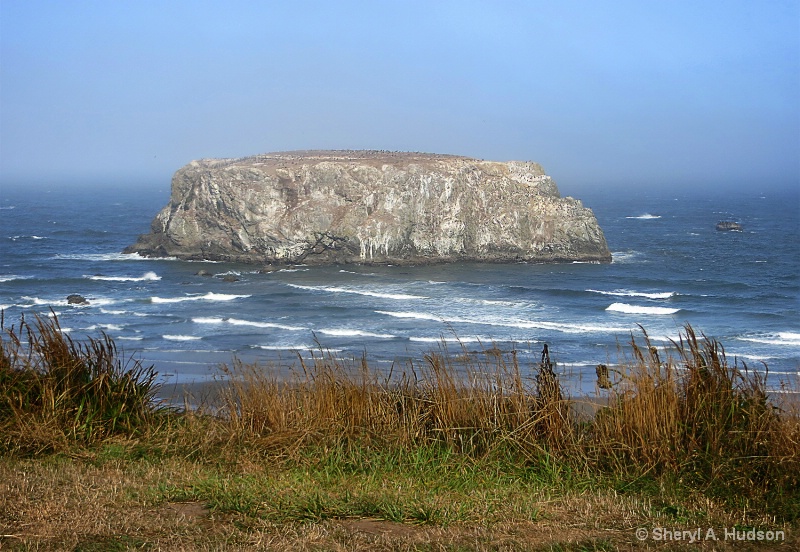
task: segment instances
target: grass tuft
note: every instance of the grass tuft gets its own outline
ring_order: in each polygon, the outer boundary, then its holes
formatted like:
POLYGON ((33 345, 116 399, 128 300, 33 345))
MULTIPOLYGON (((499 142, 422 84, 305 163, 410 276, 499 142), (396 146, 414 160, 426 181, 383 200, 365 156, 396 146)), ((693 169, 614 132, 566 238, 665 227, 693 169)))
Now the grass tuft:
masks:
POLYGON ((64 450, 74 441, 92 443, 113 435, 134 435, 151 428, 156 421, 154 414, 157 409, 153 400, 157 388, 154 367, 146 367, 136 360, 123 360, 113 340, 107 334, 78 343, 62 331, 54 312, 52 317, 36 317, 32 324, 22 318, 18 325, 7 328, 0 322, 0 450, 37 453, 64 450))
POLYGON ((768 398, 765 375, 728 361, 722 344, 713 339, 698 335, 688 324, 679 340, 673 343, 678 356, 661 359, 662 354, 652 344, 643 329, 643 345, 631 339, 633 358, 619 374, 619 380, 612 390, 609 406, 599 412, 590 427, 590 437, 584 449, 597 468, 612 473, 638 472, 663 476, 679 474, 686 484, 735 501, 766 501, 780 506, 791 517, 796 517, 800 490, 800 444, 797 413, 781 409, 768 398))

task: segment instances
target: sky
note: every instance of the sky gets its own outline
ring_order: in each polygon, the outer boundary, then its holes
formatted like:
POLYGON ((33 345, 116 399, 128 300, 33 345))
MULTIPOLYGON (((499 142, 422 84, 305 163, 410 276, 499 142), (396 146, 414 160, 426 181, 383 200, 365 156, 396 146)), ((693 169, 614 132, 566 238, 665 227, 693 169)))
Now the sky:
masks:
POLYGON ((800 187, 800 0, 541 1, 469 0, 336 1, 0 0, 0 190, 5 186, 77 182, 127 186, 169 182, 173 172, 193 159, 304 149, 373 149, 448 153, 493 160, 539 161, 562 189, 674 187, 800 187))

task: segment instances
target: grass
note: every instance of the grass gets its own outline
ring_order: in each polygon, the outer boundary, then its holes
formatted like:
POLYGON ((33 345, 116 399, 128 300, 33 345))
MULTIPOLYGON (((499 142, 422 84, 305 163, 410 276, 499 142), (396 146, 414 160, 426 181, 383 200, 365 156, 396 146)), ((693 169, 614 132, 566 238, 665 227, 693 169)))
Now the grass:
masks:
POLYGON ((143 428, 152 426, 157 410, 153 405, 156 373, 152 367, 145 367, 135 360, 123 360, 114 342, 108 335, 77 343, 62 331, 54 314, 51 319, 37 316, 32 324, 23 318, 17 327, 4 328, 4 319, 0 320, 0 331, 4 332, 0 356, 0 448, 36 453, 53 451, 75 442, 91 443, 116 434, 134 434, 143 428))
MULTIPOLYGON (((363 358, 343 362, 320 348, 309 361, 299 358, 291 376, 278 378, 268 367, 237 363, 222 367, 220 400, 197 410, 166 409, 157 405, 154 369, 123 358, 108 335, 79 344, 61 332, 55 315, 3 329, 0 358, 0 545, 21 549, 314 549, 457 550, 465 549, 602 550, 648 546, 635 538, 635 528, 750 528, 786 531, 791 546, 800 520, 800 415, 767 396, 765 377, 728 361, 722 345, 687 328, 670 350, 654 349, 643 329, 620 368, 609 372, 607 402, 593 417, 580 416, 563 391, 547 354, 533 367, 521 367, 514 353, 454 354, 443 345, 419 361, 380 375, 363 358)), ((709 550, 727 543, 705 543, 709 550)))

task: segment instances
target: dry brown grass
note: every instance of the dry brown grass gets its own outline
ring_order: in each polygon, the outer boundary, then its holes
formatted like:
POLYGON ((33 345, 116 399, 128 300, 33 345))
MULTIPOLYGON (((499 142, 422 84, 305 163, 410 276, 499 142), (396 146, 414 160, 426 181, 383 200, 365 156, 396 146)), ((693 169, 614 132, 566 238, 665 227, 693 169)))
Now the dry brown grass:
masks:
POLYGON ((222 368, 229 384, 222 394, 222 408, 217 412, 228 424, 233 434, 259 437, 264 447, 299 446, 308 441, 362 439, 408 448, 438 443, 452 448, 460 453, 483 455, 495 447, 513 445, 526 452, 563 448, 575 443, 576 434, 568 399, 562 393, 551 364, 541 363, 536 378, 524 378, 515 354, 505 355, 493 353, 452 355, 443 346, 440 351, 426 355, 422 365, 410 363, 401 373, 381 376, 371 370, 365 360, 347 363, 324 351, 319 351, 310 362, 299 359, 300 368, 288 378, 276 376, 263 366, 236 364, 222 368))
POLYGON ((17 325, 6 328, 0 311, 0 450, 16 450, 35 454, 51 451, 65 450, 75 441, 90 443, 117 434, 129 434, 154 427, 157 410, 153 403, 156 373, 152 367, 146 367, 134 359, 122 359, 114 342, 107 334, 78 343, 63 332, 54 313, 51 318, 36 316, 32 324, 23 319, 17 325))
POLYGON ((673 473, 680 475, 697 487, 750 500, 789 501, 788 506, 795 517, 799 514, 796 495, 800 484, 800 445, 797 410, 783 408, 767 396, 766 375, 729 362, 721 344, 704 336, 699 337, 688 325, 679 342, 674 343, 677 357, 668 356, 653 346, 643 330, 643 347, 632 340, 632 360, 625 364, 613 389, 609 407, 600 412, 592 424, 586 456, 608 471, 624 473, 632 468, 657 475, 673 473))

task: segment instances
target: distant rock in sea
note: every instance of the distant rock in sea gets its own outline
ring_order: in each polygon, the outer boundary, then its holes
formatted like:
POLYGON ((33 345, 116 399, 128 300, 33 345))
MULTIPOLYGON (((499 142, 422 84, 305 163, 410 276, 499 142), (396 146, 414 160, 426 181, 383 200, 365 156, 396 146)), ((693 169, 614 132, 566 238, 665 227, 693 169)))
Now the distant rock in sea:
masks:
POLYGON ((67 303, 73 305, 84 305, 89 304, 89 301, 84 297, 78 294, 71 294, 67 296, 67 303))
POLYGON ((716 231, 742 231, 742 227, 739 223, 730 221, 721 221, 716 224, 716 231))
POLYGON ((206 159, 189 163, 174 174, 170 202, 155 218, 150 231, 125 251, 144 255, 268 264, 302 263, 311 264, 352 263, 416 264, 453 261, 530 262, 612 261, 604 235, 592 211, 575 199, 561 197, 555 183, 536 162, 495 162, 450 155, 372 151, 305 151, 267 154, 237 159, 206 159))

